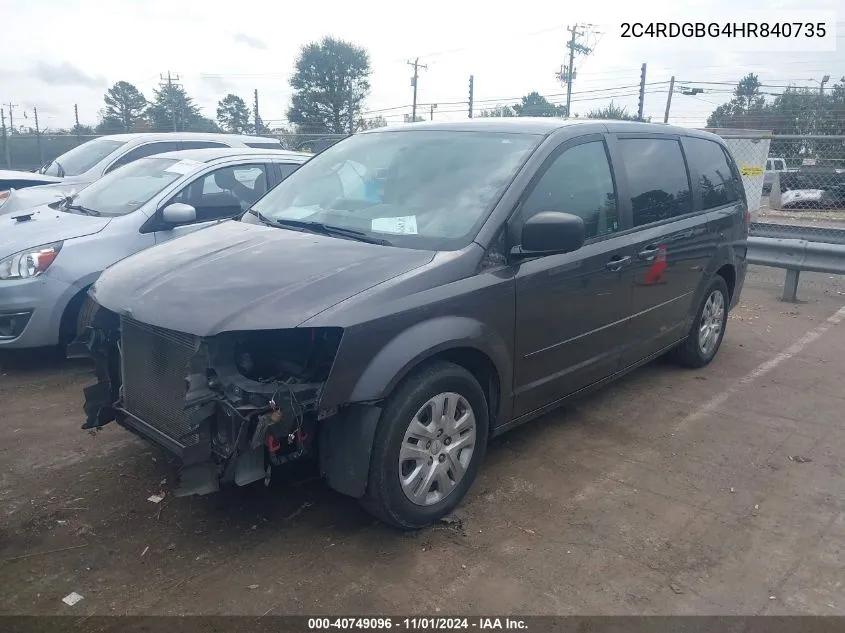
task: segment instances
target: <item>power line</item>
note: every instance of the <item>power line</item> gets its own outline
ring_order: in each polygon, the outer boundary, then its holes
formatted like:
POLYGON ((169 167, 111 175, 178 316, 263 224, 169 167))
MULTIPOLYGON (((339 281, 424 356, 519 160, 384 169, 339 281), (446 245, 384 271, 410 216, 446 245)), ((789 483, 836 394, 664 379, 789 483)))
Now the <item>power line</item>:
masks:
MULTIPOLYGON (((609 98, 617 95, 602 95, 598 93, 617 92, 621 90, 638 89, 640 84, 629 84, 631 85, 617 86, 577 91, 572 91, 572 96, 581 95, 596 95, 600 98, 609 98)), ((509 102, 519 102, 524 97, 520 96, 510 96, 506 97, 491 98, 478 100, 474 99, 473 104, 505 104, 509 102)), ((408 104, 368 110, 364 113, 365 115, 376 114, 409 108, 413 104, 408 104)), ((466 104, 467 100, 461 100, 449 101, 439 100, 437 103, 442 106, 447 105, 459 105, 466 104)), ((669 84, 669 81, 658 81, 654 82, 647 82, 644 86, 661 86, 669 84)), ((565 93, 552 93, 543 96, 547 99, 557 97, 563 97, 567 94, 565 93)), ((424 102, 419 102, 417 106, 425 106, 431 104, 424 102)), ((575 102, 579 99, 573 99, 575 102)))

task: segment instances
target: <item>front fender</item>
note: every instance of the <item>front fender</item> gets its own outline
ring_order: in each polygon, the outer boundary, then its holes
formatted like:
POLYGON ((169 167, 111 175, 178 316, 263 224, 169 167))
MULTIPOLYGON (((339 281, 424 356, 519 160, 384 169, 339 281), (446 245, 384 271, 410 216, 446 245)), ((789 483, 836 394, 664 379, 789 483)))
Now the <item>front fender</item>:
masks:
MULTIPOLYGON (((388 396, 404 377, 427 359, 447 350, 458 348, 472 348, 484 354, 492 361, 500 380, 501 399, 503 403, 509 402, 512 383, 512 361, 509 347, 501 335, 486 324, 473 318, 462 316, 441 316, 417 323, 399 333, 382 346, 365 367, 353 375, 342 369, 347 362, 354 366, 355 345, 348 345, 346 339, 342 342, 331 374, 321 400, 321 408, 327 409, 344 404, 378 401, 388 396)), ((357 335, 352 332, 345 332, 344 339, 351 335, 355 338, 369 339, 364 331, 357 335)))

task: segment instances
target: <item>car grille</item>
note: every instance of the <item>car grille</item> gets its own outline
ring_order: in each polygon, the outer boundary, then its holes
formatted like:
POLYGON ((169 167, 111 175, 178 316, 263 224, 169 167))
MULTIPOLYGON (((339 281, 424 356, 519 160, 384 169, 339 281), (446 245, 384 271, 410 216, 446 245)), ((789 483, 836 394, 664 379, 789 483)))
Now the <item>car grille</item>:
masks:
POLYGON ((198 347, 199 337, 145 324, 123 316, 121 323, 122 379, 124 409, 128 412, 185 447, 196 444, 199 440, 198 433, 192 433, 188 413, 184 408, 188 363, 198 347))

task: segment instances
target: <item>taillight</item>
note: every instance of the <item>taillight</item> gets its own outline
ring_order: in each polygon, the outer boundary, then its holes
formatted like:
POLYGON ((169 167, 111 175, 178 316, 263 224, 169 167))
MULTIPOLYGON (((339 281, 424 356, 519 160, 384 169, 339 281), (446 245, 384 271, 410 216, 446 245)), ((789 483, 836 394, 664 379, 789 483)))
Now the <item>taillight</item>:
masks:
POLYGON ((746 230, 750 229, 751 219, 751 215, 750 210, 746 209, 745 214, 745 218, 746 230))
POLYGON ((9 197, 11 192, 10 190, 6 190, 4 191, 0 191, 0 205, 2 205, 9 197))

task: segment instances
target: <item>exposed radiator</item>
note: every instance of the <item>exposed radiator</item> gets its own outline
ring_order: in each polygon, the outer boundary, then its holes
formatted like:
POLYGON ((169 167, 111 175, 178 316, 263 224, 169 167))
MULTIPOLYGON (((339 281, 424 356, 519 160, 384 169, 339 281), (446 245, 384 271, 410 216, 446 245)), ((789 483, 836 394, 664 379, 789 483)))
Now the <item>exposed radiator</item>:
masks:
POLYGON ((127 411, 185 447, 196 444, 199 440, 198 434, 191 433, 188 412, 183 409, 183 401, 186 391, 186 379, 189 361, 198 348, 199 337, 145 324, 123 316, 121 323, 123 405, 127 411))

